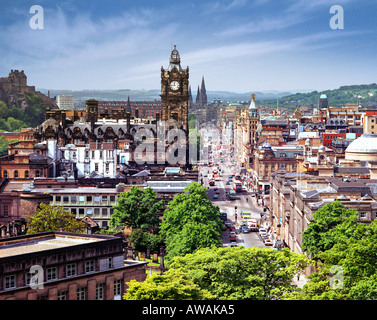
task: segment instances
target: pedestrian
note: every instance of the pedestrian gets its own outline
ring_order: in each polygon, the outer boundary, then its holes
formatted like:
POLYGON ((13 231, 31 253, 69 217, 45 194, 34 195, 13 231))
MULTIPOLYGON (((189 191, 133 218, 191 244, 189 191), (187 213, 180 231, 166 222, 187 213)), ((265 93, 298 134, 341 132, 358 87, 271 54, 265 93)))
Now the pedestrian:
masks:
POLYGON ((246 197, 246 201, 248 202, 248 197, 246 197))

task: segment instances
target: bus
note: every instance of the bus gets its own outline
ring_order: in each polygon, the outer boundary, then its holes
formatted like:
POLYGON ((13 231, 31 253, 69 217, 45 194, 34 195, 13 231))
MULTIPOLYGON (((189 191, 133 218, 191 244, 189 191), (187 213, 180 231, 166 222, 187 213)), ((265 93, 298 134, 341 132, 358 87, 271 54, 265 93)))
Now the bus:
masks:
POLYGON ((233 190, 236 192, 240 192, 244 191, 242 189, 242 183, 239 181, 234 181, 233 186, 233 190))
POLYGON ((232 200, 236 200, 236 192, 233 190, 229 190, 229 199, 232 200))

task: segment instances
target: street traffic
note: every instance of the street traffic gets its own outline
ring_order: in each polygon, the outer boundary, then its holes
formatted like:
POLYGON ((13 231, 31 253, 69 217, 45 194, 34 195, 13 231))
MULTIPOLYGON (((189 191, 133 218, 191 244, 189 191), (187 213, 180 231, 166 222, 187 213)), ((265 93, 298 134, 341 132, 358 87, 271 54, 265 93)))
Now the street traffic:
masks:
POLYGON ((258 206, 256 196, 243 182, 242 176, 240 173, 240 168, 236 165, 232 155, 228 148, 222 148, 223 136, 222 138, 215 127, 209 128, 201 129, 201 132, 208 158, 203 161, 199 167, 199 180, 208 190, 208 197, 215 205, 219 206, 222 220, 224 221, 223 246, 243 246, 247 248, 255 246, 261 248, 268 247, 276 249, 279 244, 271 240, 267 213, 263 212, 263 208, 258 206))

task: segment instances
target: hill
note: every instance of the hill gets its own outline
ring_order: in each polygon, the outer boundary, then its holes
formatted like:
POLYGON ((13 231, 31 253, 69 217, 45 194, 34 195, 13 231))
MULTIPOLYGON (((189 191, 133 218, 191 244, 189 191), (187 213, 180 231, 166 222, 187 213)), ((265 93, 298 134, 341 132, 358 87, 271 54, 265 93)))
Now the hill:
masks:
MULTIPOLYGON (((348 103, 357 103, 363 106, 377 106, 377 83, 372 84, 354 85, 341 86, 337 89, 329 90, 325 90, 321 92, 315 91, 307 93, 297 93, 284 96, 279 99, 279 106, 294 107, 305 105, 311 105, 315 106, 318 105, 319 97, 323 92, 327 96, 329 105, 338 106, 343 106, 348 103)), ((268 99, 257 101, 261 104, 268 105, 276 105, 276 99, 272 100, 268 99)))
POLYGON ((57 107, 55 101, 46 96, 40 92, 35 90, 35 86, 27 86, 27 78, 23 71, 15 70, 11 70, 8 76, 0 78, 0 130, 5 131, 18 131, 22 128, 29 127, 34 127, 40 124, 44 121, 46 107, 49 106, 53 108, 57 107))

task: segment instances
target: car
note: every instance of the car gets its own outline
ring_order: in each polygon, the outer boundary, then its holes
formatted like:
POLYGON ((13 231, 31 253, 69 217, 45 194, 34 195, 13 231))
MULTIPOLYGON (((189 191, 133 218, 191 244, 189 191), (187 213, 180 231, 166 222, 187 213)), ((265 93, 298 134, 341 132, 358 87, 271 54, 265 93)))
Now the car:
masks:
POLYGON ((220 214, 220 219, 226 222, 227 218, 227 213, 225 211, 221 211, 220 214))
POLYGON ((226 185, 230 185, 230 181, 228 180, 226 183, 226 185))
POLYGON ((230 241, 236 241, 236 235, 230 235, 230 241))
POLYGON ((268 236, 268 234, 263 232, 261 233, 260 234, 260 235, 262 239, 266 239, 268 236))
POLYGON ((237 247, 238 246, 236 241, 232 241, 230 244, 230 247, 237 247))
POLYGON ((208 174, 206 173, 203 174, 204 177, 208 177, 208 174))
POLYGON ((233 224, 229 221, 225 221, 224 223, 228 229, 230 229, 232 225, 233 224))
POLYGON ((263 228, 259 228, 259 233, 267 233, 267 230, 263 228))
POLYGON ((250 231, 249 228, 245 225, 243 225, 240 229, 241 232, 244 233, 248 233, 250 231))
POLYGON ((213 196, 213 199, 218 199, 219 198, 218 194, 215 193, 213 196))
POLYGON ((264 244, 267 246, 272 246, 273 242, 272 243, 271 239, 267 238, 264 240, 264 244))

